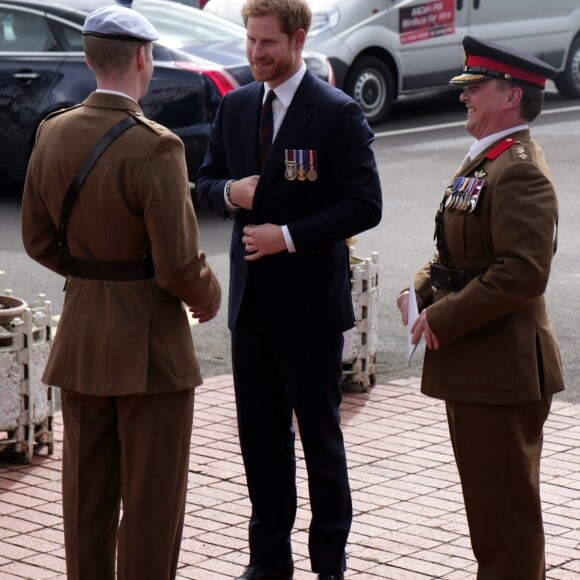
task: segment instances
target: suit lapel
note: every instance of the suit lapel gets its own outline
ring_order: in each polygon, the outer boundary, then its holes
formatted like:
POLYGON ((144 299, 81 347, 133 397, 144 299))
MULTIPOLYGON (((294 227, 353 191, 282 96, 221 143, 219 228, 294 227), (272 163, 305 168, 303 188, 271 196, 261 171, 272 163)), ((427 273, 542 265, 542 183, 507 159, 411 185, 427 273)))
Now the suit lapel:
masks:
MULTIPOLYGON (((271 151, 260 177, 256 191, 255 201, 265 189, 280 169, 284 158, 285 149, 291 148, 303 132, 312 116, 312 108, 315 103, 315 82, 308 70, 296 92, 284 119, 274 140, 271 151)), ((258 140, 256 130, 256 143, 258 140)), ((258 147, 256 144, 256 156, 258 147)))
POLYGON ((479 164, 482 159, 482 155, 480 155, 473 160, 467 157, 464 159, 462 163, 458 168, 455 175, 457 176, 461 176, 465 175, 471 171, 479 164))
MULTIPOLYGON (((240 122, 244 124, 247 128, 247 148, 246 153, 249 167, 249 171, 248 175, 260 173, 259 152, 259 131, 260 117, 263 95, 263 84, 255 82, 254 88, 243 109, 240 110, 240 122)), ((245 147, 241 143, 239 147, 245 147)))
POLYGON ((315 86, 313 80, 307 72, 295 94, 284 120, 280 128, 273 145, 273 151, 283 154, 289 143, 294 143, 298 138, 311 118, 312 114, 312 108, 315 103, 315 86))

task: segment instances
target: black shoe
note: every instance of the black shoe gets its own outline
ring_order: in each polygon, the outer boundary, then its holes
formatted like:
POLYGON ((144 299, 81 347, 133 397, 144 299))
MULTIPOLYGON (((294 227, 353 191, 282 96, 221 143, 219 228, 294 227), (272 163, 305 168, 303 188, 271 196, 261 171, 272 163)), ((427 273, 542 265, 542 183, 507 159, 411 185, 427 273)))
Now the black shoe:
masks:
POLYGON ((266 562, 254 564, 247 567, 243 575, 236 578, 236 580, 292 580, 294 568, 293 561, 289 560, 287 563, 281 566, 273 566, 266 562))
POLYGON ((329 574, 321 574, 318 576, 319 580, 344 580, 344 574, 342 573, 331 573, 329 574))

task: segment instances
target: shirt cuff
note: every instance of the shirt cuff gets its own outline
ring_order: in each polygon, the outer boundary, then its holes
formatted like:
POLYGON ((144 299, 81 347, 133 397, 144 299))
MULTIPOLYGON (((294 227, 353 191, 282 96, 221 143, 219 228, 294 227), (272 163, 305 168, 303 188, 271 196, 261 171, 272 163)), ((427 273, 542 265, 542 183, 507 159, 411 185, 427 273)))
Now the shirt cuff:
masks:
POLYGON ((287 225, 282 225, 281 227, 284 239, 289 253, 293 253, 297 252, 295 247, 287 225))

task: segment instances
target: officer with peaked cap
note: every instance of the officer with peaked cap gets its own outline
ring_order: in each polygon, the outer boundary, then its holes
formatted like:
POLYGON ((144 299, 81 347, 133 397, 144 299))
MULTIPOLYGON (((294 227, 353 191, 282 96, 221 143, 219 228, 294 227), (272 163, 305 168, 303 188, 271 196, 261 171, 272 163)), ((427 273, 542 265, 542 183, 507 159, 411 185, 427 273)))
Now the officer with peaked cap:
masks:
MULTIPOLYGON (((436 253, 413 278, 420 314, 411 329, 414 344, 424 337, 426 343, 421 392, 445 401, 451 440, 460 477, 473 550, 478 563, 477 580, 541 580, 545 578, 545 558, 539 475, 544 423, 548 415, 553 394, 565 389, 559 348, 547 314, 544 294, 555 249, 558 208, 554 182, 540 146, 530 136, 529 124, 540 114, 546 80, 557 74, 553 68, 533 56, 490 41, 465 36, 465 63, 462 74, 452 78, 451 83, 465 86, 460 98, 467 108, 466 129, 475 139, 465 160, 450 180, 436 215, 436 253)), ((408 290, 396 299, 404 324, 408 324, 408 290)))
POLYGON ((182 141, 167 129, 145 118, 137 101, 146 94, 153 71, 152 41, 159 37, 154 27, 138 12, 122 6, 107 6, 88 15, 83 28, 86 60, 96 77, 98 89, 79 105, 49 116, 39 128, 25 183, 22 214, 23 241, 29 255, 43 265, 68 279, 62 315, 43 378, 45 383, 61 387, 64 430, 63 459, 63 507, 67 580, 111 580, 116 577, 125 580, 173 580, 176 575, 185 505, 194 392, 201 380, 184 303, 201 323, 214 318, 220 303, 220 287, 199 247, 199 233, 190 193, 182 141), (120 122, 126 127, 96 160, 84 181, 75 177, 101 138, 120 122), (67 214, 61 214, 67 189, 74 180, 81 184, 67 214))

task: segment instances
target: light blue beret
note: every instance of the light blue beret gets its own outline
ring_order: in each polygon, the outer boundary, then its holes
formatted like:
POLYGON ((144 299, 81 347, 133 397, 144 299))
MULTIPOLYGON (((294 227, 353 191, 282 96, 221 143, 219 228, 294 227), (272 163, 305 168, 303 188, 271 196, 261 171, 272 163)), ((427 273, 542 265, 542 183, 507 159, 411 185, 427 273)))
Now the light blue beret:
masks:
POLYGON ((140 40, 150 42, 158 39, 159 35, 156 29, 145 17, 135 10, 127 7, 115 5, 111 5, 95 10, 88 15, 85 21, 82 34, 122 40, 140 40))

